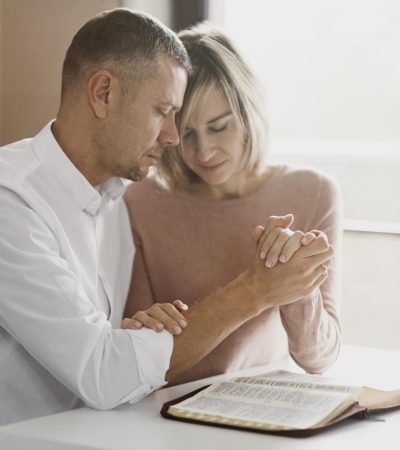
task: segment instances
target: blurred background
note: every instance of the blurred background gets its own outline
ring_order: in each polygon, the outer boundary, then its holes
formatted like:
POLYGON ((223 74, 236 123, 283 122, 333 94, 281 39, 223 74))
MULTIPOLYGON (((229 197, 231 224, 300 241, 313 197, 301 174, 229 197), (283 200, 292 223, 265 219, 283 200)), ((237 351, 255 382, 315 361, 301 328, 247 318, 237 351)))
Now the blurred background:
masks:
POLYGON ((56 114, 58 107, 63 57, 72 37, 84 22, 99 11, 121 6, 142 10, 155 16, 176 31, 204 19, 226 29, 251 65, 265 87, 269 117, 270 159, 317 166, 337 179, 342 189, 344 204, 344 232, 341 311, 345 343, 400 350, 400 54, 400 0, 196 0, 0 0, 0 145, 34 135, 56 114))

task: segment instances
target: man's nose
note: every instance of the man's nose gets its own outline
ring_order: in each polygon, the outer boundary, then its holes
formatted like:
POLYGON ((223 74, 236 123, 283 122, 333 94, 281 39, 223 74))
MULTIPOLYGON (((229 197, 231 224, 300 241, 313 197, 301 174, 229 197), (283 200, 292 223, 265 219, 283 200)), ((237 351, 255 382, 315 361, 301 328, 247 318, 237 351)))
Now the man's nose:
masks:
POLYGON ((179 144, 180 140, 174 117, 172 116, 167 119, 162 130, 162 132, 160 136, 160 143, 161 143, 163 147, 170 146, 175 146, 179 144))

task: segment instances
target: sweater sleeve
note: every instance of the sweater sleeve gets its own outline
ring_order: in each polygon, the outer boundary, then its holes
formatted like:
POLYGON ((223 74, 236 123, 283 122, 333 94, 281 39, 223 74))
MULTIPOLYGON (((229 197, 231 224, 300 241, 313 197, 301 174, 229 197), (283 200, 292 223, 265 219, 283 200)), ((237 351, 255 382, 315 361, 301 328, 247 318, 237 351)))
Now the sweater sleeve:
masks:
POLYGON ((134 218, 134 207, 133 200, 126 195, 125 199, 129 212, 135 246, 135 255, 133 265, 131 283, 127 299, 125 310, 124 317, 130 317, 138 311, 148 309, 154 302, 154 298, 149 275, 146 265, 142 240, 140 230, 134 218))
POLYGON ((319 193, 316 199, 314 210, 308 217, 306 221, 307 230, 316 229, 324 231, 334 249, 334 257, 328 268, 329 272, 328 279, 308 297, 291 304, 280 307, 281 320, 288 336, 289 350, 291 355, 298 365, 308 372, 315 373, 321 373, 328 369, 336 360, 339 354, 341 342, 341 330, 339 320, 339 281, 342 232, 342 225, 341 221, 342 209, 340 194, 338 187, 332 180, 321 175, 319 179, 319 193))

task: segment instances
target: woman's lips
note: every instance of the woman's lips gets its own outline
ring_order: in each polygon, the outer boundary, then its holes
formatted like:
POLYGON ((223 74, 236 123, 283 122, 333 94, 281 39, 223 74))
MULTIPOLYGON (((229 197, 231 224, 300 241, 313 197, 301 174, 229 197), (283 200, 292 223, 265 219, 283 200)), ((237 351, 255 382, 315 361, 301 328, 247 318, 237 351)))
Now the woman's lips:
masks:
POLYGON ((206 171, 210 171, 210 172, 218 170, 226 161, 222 161, 222 162, 216 164, 210 165, 203 165, 199 164, 200 169, 206 171))

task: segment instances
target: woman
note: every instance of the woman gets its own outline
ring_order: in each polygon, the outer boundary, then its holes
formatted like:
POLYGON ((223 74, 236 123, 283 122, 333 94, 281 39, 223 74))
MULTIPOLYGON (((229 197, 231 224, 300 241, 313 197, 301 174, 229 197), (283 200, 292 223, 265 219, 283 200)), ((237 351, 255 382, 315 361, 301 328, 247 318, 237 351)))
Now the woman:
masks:
MULTIPOLYGON (((129 186, 126 196, 137 251, 126 312, 129 317, 150 307, 153 302, 168 302, 172 298, 179 298, 189 305, 229 282, 247 268, 255 252, 249 237, 253 229, 271 215, 293 213, 295 227, 302 230, 323 230, 337 253, 340 236, 338 191, 330 179, 313 170, 266 164, 265 120, 262 98, 255 79, 232 44, 222 33, 205 23, 179 33, 193 63, 193 69, 177 124, 181 139, 179 147, 165 151, 157 168, 157 176, 129 186)), ((341 335, 338 317, 338 261, 336 257, 329 269, 329 277, 312 295, 295 303, 271 309, 246 323, 176 382, 183 382, 241 368, 273 362, 285 357, 288 351, 300 366, 310 372, 321 372, 334 362, 338 354, 341 335)), ((278 263, 284 263, 299 246, 303 233, 293 235, 280 228, 268 234, 264 233, 260 253, 268 268, 278 263), (289 245, 293 250, 284 253, 289 245)), ((288 227, 293 219, 288 216, 288 227)))

